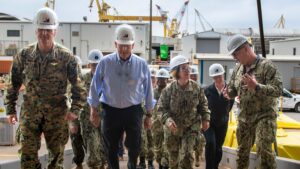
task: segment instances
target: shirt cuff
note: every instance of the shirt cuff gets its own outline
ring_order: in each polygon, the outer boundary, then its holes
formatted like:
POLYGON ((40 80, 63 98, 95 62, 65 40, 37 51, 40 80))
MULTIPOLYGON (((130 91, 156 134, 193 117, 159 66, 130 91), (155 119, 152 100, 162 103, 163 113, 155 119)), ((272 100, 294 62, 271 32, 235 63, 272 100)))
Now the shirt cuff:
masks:
POLYGON ((175 121, 170 117, 168 118, 167 119, 165 123, 166 126, 169 126, 169 124, 175 121))
POLYGON ((77 116, 80 115, 81 111, 81 108, 77 106, 73 105, 72 104, 70 111, 71 112, 76 114, 77 116))
POLYGON ((8 115, 16 115, 17 114, 16 111, 15 105, 10 106, 8 105, 7 104, 6 113, 8 115))
POLYGON ((210 121, 210 116, 211 115, 207 114, 203 116, 202 115, 202 120, 205 120, 210 121))
POLYGON ((97 108, 98 107, 100 103, 101 102, 97 100, 97 101, 89 97, 87 99, 88 104, 92 107, 93 107, 97 108))

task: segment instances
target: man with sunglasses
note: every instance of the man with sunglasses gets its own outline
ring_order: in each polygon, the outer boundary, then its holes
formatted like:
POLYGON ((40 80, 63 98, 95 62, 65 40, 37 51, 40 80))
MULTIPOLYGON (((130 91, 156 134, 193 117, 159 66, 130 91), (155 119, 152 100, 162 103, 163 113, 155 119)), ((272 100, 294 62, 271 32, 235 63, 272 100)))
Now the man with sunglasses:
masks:
POLYGON ((101 102, 103 110, 101 116, 101 131, 103 135, 105 149, 108 160, 109 169, 119 169, 118 152, 118 143, 124 131, 126 134, 125 145, 128 149, 129 160, 127 165, 129 169, 135 169, 140 149, 141 140, 142 118, 144 114, 141 104, 144 102, 147 113, 145 115, 144 125, 146 129, 149 129, 151 125, 151 111, 153 107, 152 100, 153 100, 151 78, 150 71, 145 60, 132 53, 134 46, 134 31, 131 25, 123 24, 117 27, 115 45, 117 52, 111 54, 103 57, 97 66, 96 71, 93 77, 91 85, 88 100, 91 108, 90 121, 96 126, 100 126, 100 116, 96 109, 101 102))
POLYGON ((258 159, 258 168, 266 168, 271 169, 276 168, 275 155, 272 149, 272 144, 275 140, 276 134, 277 99, 281 95, 282 89, 282 82, 281 77, 277 68, 270 60, 261 57, 255 54, 245 36, 241 35, 234 35, 229 40, 227 46, 229 53, 239 62, 236 66, 229 82, 228 87, 223 90, 223 95, 229 98, 233 98, 237 96, 240 98, 240 112, 237 119, 238 121, 238 125, 236 134, 238 143, 238 150, 237 169, 243 169, 248 168, 250 151, 255 142, 258 159))

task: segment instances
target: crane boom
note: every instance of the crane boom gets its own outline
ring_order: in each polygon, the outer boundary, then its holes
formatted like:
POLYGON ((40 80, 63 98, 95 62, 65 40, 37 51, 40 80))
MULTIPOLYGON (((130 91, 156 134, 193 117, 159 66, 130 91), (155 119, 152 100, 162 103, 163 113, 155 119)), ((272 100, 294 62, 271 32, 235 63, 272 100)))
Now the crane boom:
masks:
POLYGON ((55 6, 55 0, 47 0, 45 4, 45 8, 46 7, 50 8, 54 10, 55 6))
POLYGON ((207 30, 205 24, 212 30, 213 30, 213 28, 211 24, 205 19, 203 15, 201 15, 201 13, 196 9, 195 8, 195 13, 198 18, 199 21, 202 27, 203 31, 206 31, 207 30))
MULTIPOLYGON (((99 22, 106 22, 113 21, 113 22, 117 20, 124 21, 150 21, 150 17, 148 16, 119 16, 118 14, 116 15, 110 15, 109 16, 108 11, 111 7, 111 6, 102 0, 102 6, 99 1, 100 0, 96 0, 97 8, 98 8, 98 12, 99 22)), ((163 21, 166 20, 166 17, 156 16, 152 16, 152 20, 155 21, 165 22, 163 21)), ((92 8, 94 0, 90 0, 90 3, 89 8, 92 8)), ((116 11, 116 10, 114 7, 113 9, 116 11)))
POLYGON ((185 1, 183 5, 179 11, 176 15, 175 17, 177 20, 177 30, 178 30, 181 24, 182 19, 185 14, 187 7, 189 3, 189 0, 188 0, 186 1, 185 1))
MULTIPOLYGON (((189 5, 189 0, 188 0, 184 2, 184 3, 173 19, 170 22, 170 24, 167 23, 167 19, 165 23, 164 22, 164 27, 167 32, 165 31, 164 34, 166 38, 166 33, 168 36, 169 37, 174 37, 172 38, 178 37, 179 33, 180 34, 179 30, 183 16, 184 16, 187 9, 188 3, 189 5)), ((158 10, 161 15, 162 16, 166 16, 166 18, 168 18, 167 13, 166 11, 162 10, 162 8, 158 5, 156 5, 156 6, 158 10)))
POLYGON ((285 19, 283 15, 281 15, 281 16, 274 26, 274 28, 280 28, 284 29, 285 27, 285 19))

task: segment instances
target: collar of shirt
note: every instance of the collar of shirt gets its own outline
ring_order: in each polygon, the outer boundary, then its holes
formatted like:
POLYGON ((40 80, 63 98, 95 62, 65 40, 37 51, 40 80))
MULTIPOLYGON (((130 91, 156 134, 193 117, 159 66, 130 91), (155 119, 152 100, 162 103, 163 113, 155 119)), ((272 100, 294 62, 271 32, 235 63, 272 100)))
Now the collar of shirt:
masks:
POLYGON ((178 81, 176 81, 176 87, 175 85, 177 91, 178 90, 189 91, 193 91, 192 83, 191 80, 189 80, 188 85, 187 87, 183 89, 178 83, 178 81))
POLYGON ((39 49, 38 47, 38 43, 36 42, 34 46, 34 48, 32 52, 32 55, 31 56, 35 57, 33 58, 41 57, 42 60, 46 58, 46 57, 50 59, 50 58, 53 59, 54 59, 55 50, 57 49, 57 44, 54 42, 52 49, 49 53, 45 54, 42 54, 39 49))
POLYGON ((128 60, 125 61, 121 59, 118 52, 116 52, 116 57, 119 64, 123 64, 126 63, 129 65, 132 63, 132 59, 133 55, 131 54, 128 60))
MULTIPOLYGON (((222 90, 224 89, 219 90, 216 85, 216 83, 214 83, 214 87, 216 91, 217 91, 219 95, 222 95, 222 90)), ((224 83, 224 87, 222 88, 226 87, 226 83, 224 83)))
POLYGON ((259 57, 261 56, 257 56, 255 61, 248 67, 244 66, 244 72, 247 73, 252 73, 252 72, 257 66, 257 65, 261 58, 259 57))

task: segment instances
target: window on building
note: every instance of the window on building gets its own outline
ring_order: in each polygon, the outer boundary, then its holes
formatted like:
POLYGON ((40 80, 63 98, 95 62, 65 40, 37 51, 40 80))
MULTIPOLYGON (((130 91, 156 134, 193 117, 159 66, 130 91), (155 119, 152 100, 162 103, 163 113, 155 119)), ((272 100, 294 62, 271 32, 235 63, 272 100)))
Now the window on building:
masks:
POLYGON ((72 36, 77 37, 79 36, 79 32, 77 31, 72 31, 72 36))
POLYGON ((296 55, 296 48, 293 48, 293 55, 296 55))
POLYGON ((272 48, 272 55, 275 55, 275 50, 276 49, 272 48))
POLYGON ((20 30, 7 30, 7 37, 20 37, 20 30))

